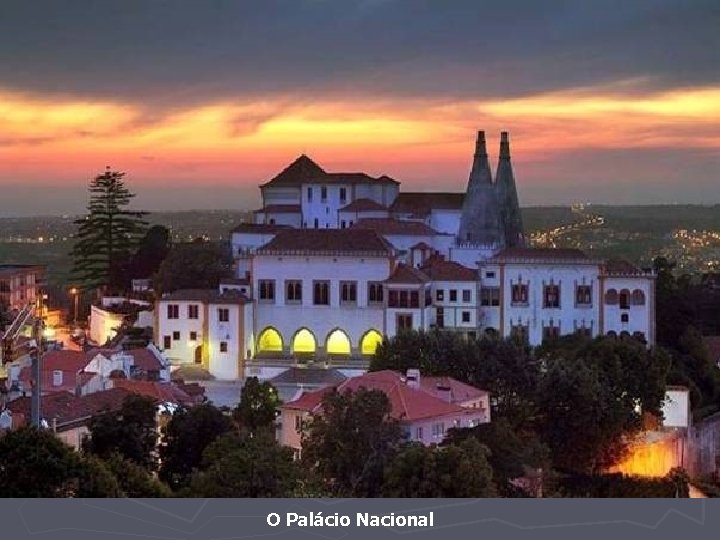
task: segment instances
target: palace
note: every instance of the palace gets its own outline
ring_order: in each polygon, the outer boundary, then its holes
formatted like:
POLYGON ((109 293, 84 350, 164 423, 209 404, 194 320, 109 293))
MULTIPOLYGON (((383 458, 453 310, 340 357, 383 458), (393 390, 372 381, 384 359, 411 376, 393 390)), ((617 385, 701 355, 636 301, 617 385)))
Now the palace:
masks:
POLYGON ((533 346, 558 336, 577 332, 589 335, 634 335, 652 345, 655 338, 654 305, 654 275, 623 261, 600 261, 578 250, 527 248, 506 132, 501 133, 498 167, 493 181, 483 132, 478 133, 466 193, 400 192, 400 182, 387 176, 374 177, 358 172, 327 172, 304 154, 261 187, 262 207, 254 213, 254 222, 238 226, 232 233, 232 248, 236 264, 236 278, 222 282, 219 291, 178 291, 159 300, 156 312, 156 341, 175 362, 201 363, 220 379, 255 375, 273 377, 295 362, 319 360, 360 374, 382 339, 407 329, 428 330, 435 328, 475 337, 488 333, 520 337, 533 346))

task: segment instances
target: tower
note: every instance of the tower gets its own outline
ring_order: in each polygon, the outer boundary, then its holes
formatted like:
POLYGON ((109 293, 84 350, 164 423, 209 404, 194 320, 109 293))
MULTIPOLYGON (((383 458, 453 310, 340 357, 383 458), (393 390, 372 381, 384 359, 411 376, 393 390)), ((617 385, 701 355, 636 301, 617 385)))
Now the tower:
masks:
POLYGON ((496 176, 496 187, 501 228, 506 247, 523 247, 525 243, 524 233, 515 180, 511 164, 509 140, 508 132, 502 132, 501 136, 498 166, 496 176))
POLYGON ((484 131, 478 131, 473 163, 463 204, 457 240, 461 243, 469 243, 479 245, 488 245, 501 244, 505 241, 501 231, 498 210, 498 203, 496 190, 493 183, 488 158, 484 131))

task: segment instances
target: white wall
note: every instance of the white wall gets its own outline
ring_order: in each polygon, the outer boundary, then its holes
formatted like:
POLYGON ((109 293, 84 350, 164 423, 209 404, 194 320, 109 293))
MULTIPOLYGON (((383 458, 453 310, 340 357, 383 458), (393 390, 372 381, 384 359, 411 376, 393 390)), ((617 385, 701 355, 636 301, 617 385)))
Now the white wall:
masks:
POLYGON ((92 304, 90 316, 90 340, 100 345, 104 345, 108 339, 112 339, 116 334, 116 329, 122 325, 124 318, 123 314, 117 314, 103 309, 92 304))
POLYGON ((339 228, 338 215, 339 209, 352 202, 351 183, 310 183, 302 185, 302 221, 306 228, 315 228, 314 222, 317 218, 318 224, 318 228, 339 228), (341 189, 345 190, 346 198, 341 202, 340 195, 341 189), (326 200, 321 198, 323 187, 326 191, 326 200), (312 190, 312 200, 308 200, 308 190, 312 190))
POLYGON ((157 309, 158 309, 157 345, 173 363, 195 363, 195 351, 198 346, 203 344, 203 329, 205 312, 203 302, 195 301, 183 301, 159 300, 157 309), (179 308, 179 319, 167 319, 167 308, 168 304, 177 304, 179 308), (188 319, 188 305, 198 305, 198 319, 188 319), (164 349, 164 336, 170 336, 172 346, 168 349, 164 349), (190 331, 196 331, 198 340, 190 342, 190 331), (180 332, 180 340, 172 340, 174 330, 180 332))
POLYGON ((662 408, 663 416, 663 426, 669 428, 685 428, 689 427, 690 412, 689 391, 678 387, 668 387, 665 394, 665 401, 662 408))
POLYGON ((626 289, 631 292, 636 289, 642 290, 645 295, 645 305, 634 305, 630 303, 629 309, 621 309, 620 304, 610 305, 604 303, 604 319, 605 333, 613 331, 619 335, 623 332, 633 333, 638 332, 643 333, 650 344, 654 344, 654 330, 651 325, 654 320, 654 304, 653 299, 654 293, 653 289, 654 279, 649 277, 607 277, 604 283, 605 292, 614 288, 619 294, 621 290, 626 289), (623 313, 628 316, 628 322, 622 322, 623 313))
POLYGON ((440 232, 452 234, 454 237, 458 234, 461 215, 461 210, 443 209, 432 209, 429 221, 429 225, 434 229, 440 232))
POLYGON ((478 283, 474 281, 463 282, 457 281, 437 281, 432 283, 432 296, 434 308, 432 316, 433 323, 436 323, 436 315, 438 306, 443 309, 444 323, 444 328, 455 328, 470 331, 475 330, 478 326, 479 313, 478 310, 478 283), (457 290, 457 300, 454 302, 450 302, 450 290, 457 290), (467 303, 463 301, 463 291, 470 290, 470 299, 467 303), (467 312, 470 318, 468 322, 462 322, 462 312, 467 312), (443 301, 437 301, 437 290, 443 290, 443 301))

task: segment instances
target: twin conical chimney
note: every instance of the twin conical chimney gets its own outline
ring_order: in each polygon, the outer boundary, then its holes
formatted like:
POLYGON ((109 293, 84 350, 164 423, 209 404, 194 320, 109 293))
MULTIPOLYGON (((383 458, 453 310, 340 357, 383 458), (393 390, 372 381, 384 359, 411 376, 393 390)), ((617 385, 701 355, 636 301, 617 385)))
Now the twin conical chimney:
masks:
POLYGON ((508 131, 501 132, 499 159, 496 177, 496 185, 499 208, 500 221, 506 247, 523 247, 525 243, 524 233, 515 180, 510 159, 510 148, 508 131))

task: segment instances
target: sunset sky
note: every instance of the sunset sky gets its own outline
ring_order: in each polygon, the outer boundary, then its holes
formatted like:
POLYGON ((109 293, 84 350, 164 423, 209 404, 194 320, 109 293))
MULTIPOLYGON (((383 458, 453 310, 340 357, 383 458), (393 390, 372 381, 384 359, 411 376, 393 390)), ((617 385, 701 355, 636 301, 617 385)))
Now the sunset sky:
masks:
POLYGON ((515 172, 523 206, 581 201, 620 203, 720 202, 720 1, 650 0, 588 2, 368 0, 209 1, 51 1, 3 0, 0 4, 0 215, 77 212, 83 209, 87 180, 106 165, 126 171, 139 207, 151 210, 258 207, 258 186, 304 152, 328 170, 387 174, 401 181, 404 190, 463 190, 467 181, 476 129, 487 130, 491 160, 495 161, 500 130, 510 130, 515 172))

